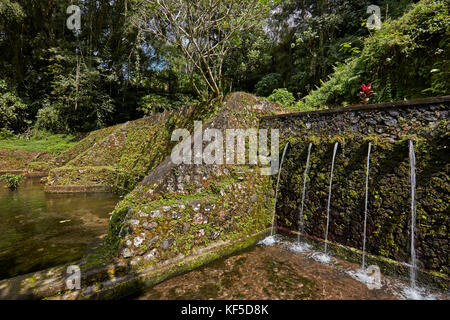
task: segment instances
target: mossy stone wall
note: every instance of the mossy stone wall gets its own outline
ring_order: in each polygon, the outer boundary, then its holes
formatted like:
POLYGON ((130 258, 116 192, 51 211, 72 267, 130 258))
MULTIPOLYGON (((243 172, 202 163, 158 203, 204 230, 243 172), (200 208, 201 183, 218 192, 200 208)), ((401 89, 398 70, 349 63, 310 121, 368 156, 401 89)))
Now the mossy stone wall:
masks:
POLYGON ((449 172, 449 96, 436 99, 356 107, 331 111, 311 112, 262 118, 261 127, 280 128, 282 141, 290 143, 281 175, 279 198, 277 204, 277 226, 298 231, 304 173, 309 142, 313 144, 303 217, 305 221, 305 233, 318 238, 325 238, 328 191, 333 150, 335 142, 339 142, 333 180, 328 240, 362 250, 363 234, 366 163, 369 141, 372 145, 369 184, 369 194, 366 249, 368 253, 383 256, 401 262, 410 262, 411 199, 409 167, 409 139, 414 141, 417 164, 417 188, 416 192, 417 210, 416 248, 419 268, 449 275, 448 257, 450 185, 449 172))
MULTIPOLYGON (((144 178, 142 182, 119 203, 113 212, 107 241, 121 260, 132 268, 138 270, 162 263, 176 257, 192 255, 195 251, 223 241, 233 241, 262 232, 271 226, 273 205, 273 192, 270 177, 260 174, 260 168, 256 165, 236 165, 216 164, 210 165, 174 164, 168 156, 144 178)), ((244 93, 235 93, 230 95, 212 116, 204 119, 203 129, 212 128, 219 129, 225 138, 227 129, 240 128, 257 128, 260 117, 282 111, 280 106, 244 93)), ((182 128, 192 119, 182 118, 171 129, 182 128)), ((204 141, 203 148, 209 143, 204 141)), ((187 128, 193 128, 191 123, 187 128)))

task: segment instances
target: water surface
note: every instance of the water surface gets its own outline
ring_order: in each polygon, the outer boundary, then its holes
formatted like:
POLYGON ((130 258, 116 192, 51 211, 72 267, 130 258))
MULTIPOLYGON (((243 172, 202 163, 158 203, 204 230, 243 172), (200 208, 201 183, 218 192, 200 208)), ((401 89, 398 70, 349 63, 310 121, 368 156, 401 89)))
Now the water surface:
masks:
POLYGON ((4 183, 0 182, 0 279, 7 278, 43 269, 76 260, 81 258, 88 244, 97 238, 105 236, 109 220, 109 216, 120 197, 106 193, 84 194, 45 194, 43 185, 36 179, 25 179, 17 191, 10 191, 6 188, 4 183))
MULTIPOLYGON (((129 299, 150 300, 206 300, 211 299, 236 300, 263 300, 270 299, 293 300, 380 300, 411 299, 410 295, 404 290, 408 288, 408 282, 381 274, 381 286, 376 288, 370 287, 361 278, 358 272, 360 265, 332 257, 325 263, 318 262, 316 258, 317 254, 323 255, 322 251, 315 251, 305 245, 301 246, 290 240, 284 240, 273 245, 258 245, 231 256, 223 258, 192 271, 172 278, 136 293, 129 299)), ((438 291, 431 291, 427 290, 421 299, 449 299, 448 295, 438 291)))

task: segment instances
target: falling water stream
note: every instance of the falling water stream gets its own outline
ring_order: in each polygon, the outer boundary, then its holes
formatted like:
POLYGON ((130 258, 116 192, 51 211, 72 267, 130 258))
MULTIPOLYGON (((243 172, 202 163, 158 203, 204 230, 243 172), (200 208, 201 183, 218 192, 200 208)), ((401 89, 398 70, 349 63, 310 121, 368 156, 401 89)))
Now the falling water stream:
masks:
POLYGON ((409 143, 410 172, 411 194, 411 260, 410 277, 411 287, 415 289, 416 283, 416 267, 417 263, 416 259, 415 244, 414 238, 415 238, 416 214, 416 203, 415 199, 416 185, 416 161, 414 149, 414 144, 412 140, 410 140, 409 143))
POLYGON ((304 231, 304 221, 303 216, 304 206, 306 191, 306 187, 308 176, 309 167, 311 150, 312 147, 312 143, 310 143, 308 148, 308 152, 306 166, 304 174, 303 188, 302 193, 301 207, 299 215, 300 225, 299 225, 297 242, 300 243, 300 239, 301 235, 304 231))
POLYGON ((335 158, 337 151, 337 149, 339 144, 340 143, 336 142, 334 148, 333 154, 331 171, 330 176, 329 193, 327 207, 327 221, 325 237, 325 255, 327 255, 327 251, 328 233, 329 229, 330 211, 330 207, 332 191, 333 172, 334 170, 335 158))
POLYGON ((271 237, 273 237, 274 233, 274 229, 275 217, 276 208, 278 193, 279 184, 281 172, 282 167, 287 149, 289 145, 289 143, 287 143, 284 149, 278 172, 278 176, 277 180, 275 197, 273 214, 272 221, 271 237))
POLYGON ((365 199, 364 220, 364 225, 363 246, 362 263, 362 267, 363 271, 365 269, 365 265, 366 235, 367 218, 368 212, 368 193, 369 177, 370 161, 371 149, 372 145, 369 141, 368 149, 367 162, 366 170, 365 191, 365 199))
MULTIPOLYGON (((417 287, 416 283, 417 261, 415 245, 416 213, 416 160, 413 140, 409 142, 410 177, 411 197, 411 239, 410 286, 403 287, 399 284, 398 288, 401 292, 401 297, 407 299, 435 299, 435 296, 424 289, 417 287)), ((306 164, 303 179, 303 186, 301 202, 301 206, 299 214, 299 224, 297 242, 290 246, 291 250, 297 253, 302 253, 309 252, 309 256, 315 260, 325 264, 334 265, 335 263, 328 254, 328 238, 330 219, 330 213, 333 179, 336 157, 339 144, 337 141, 334 146, 330 175, 328 200, 327 205, 327 219, 325 235, 325 244, 324 253, 312 252, 310 248, 305 248, 300 242, 301 235, 304 233, 304 221, 303 214, 305 205, 306 191, 310 167, 310 159, 312 147, 312 143, 309 144, 306 164)), ((348 272, 353 278, 368 284, 371 279, 366 272, 366 253, 367 231, 369 188, 369 183, 370 165, 372 149, 372 143, 368 143, 365 183, 365 196, 362 259, 362 268, 354 272, 348 272)), ((274 236, 275 230, 275 217, 281 172, 288 147, 286 143, 282 156, 279 168, 276 186, 272 223, 271 235, 259 243, 269 246, 282 243, 282 240, 275 240, 274 236)))

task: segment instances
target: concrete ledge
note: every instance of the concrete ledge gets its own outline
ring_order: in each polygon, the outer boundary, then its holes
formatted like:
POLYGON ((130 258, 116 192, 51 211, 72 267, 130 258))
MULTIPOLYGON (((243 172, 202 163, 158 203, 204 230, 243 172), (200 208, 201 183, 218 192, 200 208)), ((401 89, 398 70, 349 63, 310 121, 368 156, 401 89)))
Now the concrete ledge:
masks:
POLYGON ((218 259, 232 254, 256 244, 270 233, 270 229, 232 241, 223 241, 217 242, 208 247, 199 249, 188 256, 181 255, 169 260, 163 261, 144 269, 126 273, 117 277, 112 275, 111 270, 121 270, 123 266, 116 264, 107 265, 101 268, 93 269, 82 272, 81 281, 82 288, 79 290, 67 291, 65 282, 66 278, 66 270, 69 265, 79 265, 81 261, 77 261, 45 270, 0 281, 0 299, 7 300, 32 299, 71 300, 80 299, 84 300, 99 299, 119 299, 133 294, 144 288, 161 282, 182 273, 187 272, 218 259))
POLYGON ((421 106, 433 104, 439 104, 447 102, 450 102, 450 96, 442 96, 440 97, 436 97, 420 99, 403 101, 391 102, 376 104, 359 105, 341 108, 320 110, 315 111, 299 112, 288 113, 270 116, 262 117, 262 121, 266 120, 275 119, 282 119, 299 117, 303 117, 309 115, 313 115, 334 114, 350 112, 361 111, 376 111, 390 109, 407 108, 413 106, 421 106))
POLYGON ((65 288, 65 280, 67 267, 72 264, 76 264, 80 262, 75 262, 47 269, 36 272, 18 276, 0 281, 0 300, 36 300, 50 295, 54 295, 65 288))
POLYGON ((109 280, 97 285, 101 289, 93 292, 82 293, 76 296, 77 299, 116 299, 125 297, 133 294, 144 288, 154 285, 174 276, 187 272, 218 259, 232 254, 256 244, 270 233, 270 228, 261 232, 241 238, 237 240, 224 242, 218 242, 208 247, 200 249, 188 256, 181 256, 159 263, 133 274, 129 274, 123 277, 109 280))
MULTIPOLYGON (((385 257, 373 255, 366 253, 366 265, 377 265, 384 274, 409 281, 410 269, 410 265, 404 262, 399 262, 385 257)), ((440 273, 416 268, 418 282, 445 291, 449 290, 450 279, 447 275, 440 273)), ((330 254, 354 263, 362 263, 362 251, 355 248, 328 241, 328 247, 330 254)), ((301 234, 303 240, 312 245, 315 250, 322 251, 325 243, 324 239, 320 239, 306 234, 301 234)), ((284 234, 298 236, 299 232, 280 227, 276 228, 284 234)))
POLYGON ((111 192, 111 190, 109 186, 105 185, 99 185, 83 186, 73 185, 71 186, 45 186, 45 192, 50 193, 60 194, 65 193, 104 193, 111 192))

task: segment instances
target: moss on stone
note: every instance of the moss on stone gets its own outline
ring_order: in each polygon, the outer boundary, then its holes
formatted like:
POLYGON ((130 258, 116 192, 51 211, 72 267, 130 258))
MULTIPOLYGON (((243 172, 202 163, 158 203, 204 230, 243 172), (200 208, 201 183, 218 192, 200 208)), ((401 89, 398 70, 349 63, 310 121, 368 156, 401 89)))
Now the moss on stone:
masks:
POLYGON ((293 230, 298 230, 302 188, 308 145, 312 141, 311 165, 307 187, 304 217, 306 222, 305 233, 318 238, 325 238, 325 230, 328 192, 332 154, 334 142, 340 142, 336 158, 331 201, 329 240, 360 249, 362 248, 363 238, 365 176, 368 142, 372 142, 372 148, 369 184, 369 212, 367 226, 367 251, 372 254, 381 256, 401 262, 410 262, 410 225, 411 221, 408 143, 409 139, 414 139, 417 164, 417 187, 416 191, 417 213, 416 248, 420 268, 449 274, 447 261, 450 188, 448 169, 448 150, 450 144, 446 121, 444 121, 436 126, 417 128, 414 134, 408 134, 397 140, 388 139, 377 134, 367 135, 350 131, 330 136, 326 129, 316 132, 305 139, 301 136, 290 136, 289 141, 291 146, 288 150, 281 175, 280 196, 277 207, 277 221, 280 226, 293 230))

